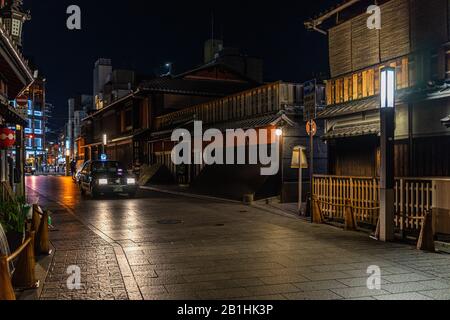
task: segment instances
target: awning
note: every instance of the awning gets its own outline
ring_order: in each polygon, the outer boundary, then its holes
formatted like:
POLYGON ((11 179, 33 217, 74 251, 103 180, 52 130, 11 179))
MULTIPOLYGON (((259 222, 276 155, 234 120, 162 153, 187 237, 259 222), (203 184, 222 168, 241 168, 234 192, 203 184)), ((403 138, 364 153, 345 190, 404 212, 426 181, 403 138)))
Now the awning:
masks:
POLYGON ((323 136, 322 139, 327 140, 342 138, 362 136, 373 135, 379 135, 381 131, 380 127, 380 123, 377 119, 377 121, 365 122, 355 124, 347 125, 337 125, 334 127, 323 136))
POLYGON ((287 115, 283 114, 276 114, 274 115, 269 115, 261 117, 253 118, 231 122, 226 122, 211 126, 213 128, 219 129, 220 131, 242 129, 244 130, 262 128, 270 126, 285 126, 283 125, 295 126, 295 122, 290 119, 287 115))
POLYGON ((352 114, 358 112, 362 112, 375 110, 379 109, 380 102, 378 96, 374 96, 369 98, 352 101, 332 106, 326 108, 318 114, 318 119, 324 119, 352 114))
MULTIPOLYGON (((327 106, 323 111, 319 112, 317 118, 320 119, 326 119, 349 115, 360 112, 375 111, 380 109, 380 99, 379 95, 370 97, 356 100, 338 104, 327 106)), ((396 96, 396 104, 400 104, 410 100, 411 90, 402 89, 397 91, 396 96)))
MULTIPOLYGON (((217 129, 223 132, 227 130, 234 130, 241 129, 245 130, 263 128, 271 126, 289 126, 293 127, 296 123, 291 119, 283 112, 279 113, 259 117, 255 117, 243 120, 232 121, 228 121, 214 124, 208 124, 203 126, 203 130, 213 129, 217 129)), ((179 129, 185 129, 193 132, 194 128, 194 121, 192 120, 171 129, 166 130, 153 133, 151 135, 152 140, 149 142, 154 142, 162 140, 171 135, 174 130, 179 129)))

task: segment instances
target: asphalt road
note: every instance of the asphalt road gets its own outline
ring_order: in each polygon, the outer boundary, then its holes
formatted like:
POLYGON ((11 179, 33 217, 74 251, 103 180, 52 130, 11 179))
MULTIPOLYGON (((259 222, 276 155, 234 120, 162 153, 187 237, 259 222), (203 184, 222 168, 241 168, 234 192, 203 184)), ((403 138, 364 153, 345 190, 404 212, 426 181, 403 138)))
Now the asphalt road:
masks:
POLYGON ((49 273, 44 283, 40 299, 295 299, 450 299, 450 256, 416 251, 413 247, 401 244, 386 244, 370 240, 366 234, 343 231, 329 226, 312 225, 297 219, 273 214, 243 205, 210 200, 206 201, 141 190, 135 200, 124 197, 93 199, 82 197, 70 177, 27 177, 29 199, 52 211, 54 229, 50 236, 55 250, 49 273), (368 268, 372 266, 380 267, 382 288, 367 287, 368 268), (80 286, 73 287, 67 284, 72 270, 80 270, 80 286))

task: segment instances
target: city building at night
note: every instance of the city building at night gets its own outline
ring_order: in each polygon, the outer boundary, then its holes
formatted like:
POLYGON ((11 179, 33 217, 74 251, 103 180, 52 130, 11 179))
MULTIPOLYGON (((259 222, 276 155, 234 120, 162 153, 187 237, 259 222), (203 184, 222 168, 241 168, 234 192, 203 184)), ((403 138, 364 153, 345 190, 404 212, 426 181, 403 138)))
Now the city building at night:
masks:
POLYGON ((42 78, 38 77, 30 87, 25 92, 23 96, 27 98, 27 107, 26 111, 27 119, 27 124, 25 131, 26 160, 29 165, 33 166, 36 170, 40 170, 45 161, 47 112, 46 96, 45 92, 46 88, 46 80, 42 78))
POLYGON ((69 155, 71 159, 77 159, 79 155, 78 154, 78 150, 77 141, 81 134, 81 124, 83 119, 87 117, 88 113, 92 110, 92 96, 88 95, 79 95, 75 97, 68 100, 68 113, 67 132, 66 134, 67 138, 66 145, 69 151, 69 155))

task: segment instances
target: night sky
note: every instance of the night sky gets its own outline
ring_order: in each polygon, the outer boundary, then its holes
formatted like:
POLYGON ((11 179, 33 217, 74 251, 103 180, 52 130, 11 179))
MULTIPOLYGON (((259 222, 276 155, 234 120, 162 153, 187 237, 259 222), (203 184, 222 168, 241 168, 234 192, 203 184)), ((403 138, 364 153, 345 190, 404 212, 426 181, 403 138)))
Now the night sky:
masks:
POLYGON ((67 98, 80 93, 92 94, 92 68, 98 57, 113 58, 113 66, 117 68, 131 68, 142 74, 152 74, 165 62, 173 62, 175 74, 202 64, 204 41, 211 37, 211 16, 214 11, 216 37, 223 38, 226 46, 240 48, 243 53, 264 58, 266 81, 281 80, 301 82, 311 79, 320 72, 328 72, 326 35, 306 31, 303 25, 304 20, 330 7, 335 1, 274 1, 270 3, 252 0, 202 1, 96 0, 24 0, 24 8, 31 11, 32 20, 26 24, 24 32, 24 52, 47 79, 47 101, 55 105, 54 126, 61 127, 67 119, 67 98), (72 4, 80 5, 82 12, 82 31, 69 31, 66 27, 66 8, 72 4))

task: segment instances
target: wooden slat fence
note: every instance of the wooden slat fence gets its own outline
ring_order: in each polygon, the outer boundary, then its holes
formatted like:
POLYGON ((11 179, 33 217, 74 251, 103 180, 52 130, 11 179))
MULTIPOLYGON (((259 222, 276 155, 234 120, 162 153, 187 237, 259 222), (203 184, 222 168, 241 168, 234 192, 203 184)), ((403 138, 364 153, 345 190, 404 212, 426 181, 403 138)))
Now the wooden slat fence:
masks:
MULTIPOLYGON (((355 214, 357 222, 376 227, 379 218, 380 202, 379 178, 340 176, 332 176, 316 175, 314 178, 314 198, 318 203, 321 210, 326 219, 340 221, 344 220, 345 208, 345 203, 349 200, 355 214)), ((396 228, 402 231, 420 231, 422 220, 426 212, 432 209, 433 192, 431 179, 403 178, 396 179, 395 194, 395 207, 396 211, 395 224, 396 228)))

